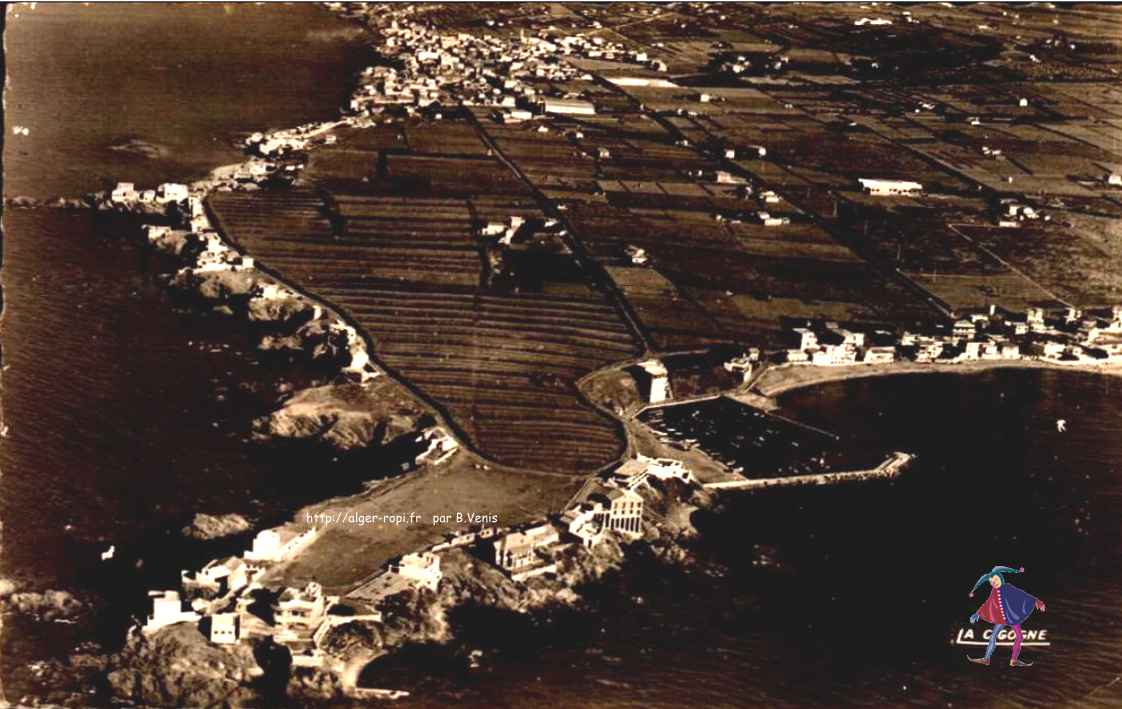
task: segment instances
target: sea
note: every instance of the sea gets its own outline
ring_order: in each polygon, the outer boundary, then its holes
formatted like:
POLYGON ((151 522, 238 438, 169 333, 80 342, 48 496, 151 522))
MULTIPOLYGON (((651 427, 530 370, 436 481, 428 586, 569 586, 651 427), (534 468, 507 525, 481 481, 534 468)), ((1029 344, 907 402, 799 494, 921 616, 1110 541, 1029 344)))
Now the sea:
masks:
MULTIPOLYGON (((1073 371, 997 370, 980 374, 883 377, 821 385, 782 396, 780 415, 832 434, 831 450, 910 451, 918 458, 896 481, 727 494, 716 511, 698 514, 697 566, 687 571, 635 551, 623 571, 584 591, 591 611, 522 616, 468 608, 452 616, 460 640, 451 647, 415 647, 367 669, 369 684, 412 691, 398 706, 651 707, 1122 706, 1122 381, 1073 371), (1046 630, 1050 646, 1025 648, 1033 668, 1010 671, 1005 647, 989 669, 965 661, 980 648, 952 644, 982 599, 966 597, 977 576, 997 563, 1027 568, 1011 581, 1048 602, 1025 627, 1046 630)), ((1 575, 25 588, 70 590, 98 611, 76 625, 6 615, 0 640, 0 678, 8 701, 37 692, 36 662, 68 654, 88 640, 117 643, 129 615, 143 611, 144 589, 174 583, 178 565, 214 557, 222 545, 183 542, 178 531, 195 512, 241 512, 260 524, 281 518, 298 504, 354 487, 370 466, 278 451, 248 441, 250 420, 270 407, 278 378, 301 376, 290 364, 259 359, 243 326, 178 304, 158 282, 162 264, 138 244, 129 222, 79 211, 41 209, 4 212, 2 408, 6 432, 0 443, 1 575), (114 559, 101 563, 99 554, 113 545, 114 559)), ((313 5, 85 5, 9 6, 6 25, 7 71, 3 193, 41 198, 100 190, 121 179, 144 185, 193 178, 239 158, 238 142, 249 132, 332 118, 346 98, 354 72, 373 61, 355 28, 313 5)), ((707 449, 730 460, 753 461, 747 427, 789 456, 754 413, 680 410, 707 449)))
POLYGON ((877 466, 885 457, 887 452, 868 447, 850 445, 833 432, 743 404, 729 397, 721 396, 689 405, 667 406, 646 410, 638 419, 653 431, 659 439, 674 446, 697 449, 734 471, 748 478, 762 478, 805 475, 827 472, 864 470, 877 466))
MULTIPOLYGON (((144 612, 146 588, 175 588, 179 566, 190 568, 246 542, 242 538, 212 544, 186 543, 178 531, 197 513, 241 513, 257 524, 277 523, 300 504, 324 497, 324 480, 338 493, 358 490, 354 463, 248 443, 253 418, 270 410, 280 381, 307 381, 300 367, 256 356, 247 326, 176 303, 158 280, 168 267, 139 243, 135 223, 83 210, 7 209, 3 216, 2 410, 5 433, 0 442, 0 519, 4 524, 0 575, 26 590, 63 589, 95 609, 76 624, 40 622, 9 613, 0 640, 0 680, 10 702, 36 691, 36 661, 69 654, 81 641, 96 640, 108 647, 121 642, 130 617, 144 612), (101 554, 112 547, 113 559, 102 563, 101 554)), ((7 5, 5 36, 8 82, 5 94, 4 196, 77 196, 127 180, 143 186, 201 178, 214 167, 243 160, 239 144, 251 132, 335 118, 350 94, 355 75, 373 59, 360 30, 315 4, 37 4, 7 5), (28 136, 13 134, 16 126, 28 128, 28 136)))

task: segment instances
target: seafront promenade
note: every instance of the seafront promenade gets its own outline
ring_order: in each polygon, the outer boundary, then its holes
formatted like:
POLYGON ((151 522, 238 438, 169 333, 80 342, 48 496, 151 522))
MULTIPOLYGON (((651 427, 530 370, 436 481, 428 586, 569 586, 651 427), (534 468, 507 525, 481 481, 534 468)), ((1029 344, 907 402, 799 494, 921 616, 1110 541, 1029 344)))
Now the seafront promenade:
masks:
MULTIPOLYGON (((1122 376, 1122 365, 1115 363, 1096 365, 1082 363, 1066 364, 1036 359, 1022 358, 1013 360, 998 360, 952 363, 937 363, 900 361, 881 364, 860 364, 849 366, 818 366, 796 365, 771 367, 759 375, 749 389, 752 394, 770 400, 786 391, 832 382, 878 376, 913 374, 944 373, 971 374, 1001 368, 1071 370, 1091 372, 1109 376, 1122 376)), ((759 400, 747 401, 734 394, 737 399, 754 406, 760 406, 759 400)))

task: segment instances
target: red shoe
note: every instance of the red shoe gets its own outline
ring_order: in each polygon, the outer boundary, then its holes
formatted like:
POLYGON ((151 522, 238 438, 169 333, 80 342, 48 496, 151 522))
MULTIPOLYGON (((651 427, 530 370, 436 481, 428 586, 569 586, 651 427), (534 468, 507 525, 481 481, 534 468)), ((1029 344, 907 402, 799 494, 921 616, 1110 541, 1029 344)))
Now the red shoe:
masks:
POLYGON ((990 660, 984 657, 980 658, 968 657, 967 658, 970 662, 987 666, 991 665, 990 664, 990 660))

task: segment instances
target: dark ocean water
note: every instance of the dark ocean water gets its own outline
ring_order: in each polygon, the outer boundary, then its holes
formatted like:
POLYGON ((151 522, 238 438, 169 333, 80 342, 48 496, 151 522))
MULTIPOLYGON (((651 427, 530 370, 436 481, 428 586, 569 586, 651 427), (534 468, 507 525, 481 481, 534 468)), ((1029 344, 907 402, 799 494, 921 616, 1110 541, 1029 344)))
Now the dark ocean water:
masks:
POLYGON ((790 475, 811 474, 827 471, 870 469, 883 460, 885 452, 840 441, 829 431, 802 425, 777 415, 771 415, 726 397, 719 397, 687 406, 671 406, 648 410, 640 415, 640 420, 655 431, 663 440, 694 446, 716 460, 750 478, 761 478, 790 475))
MULTIPOLYGON (((177 532, 196 512, 239 512, 265 523, 324 492, 308 484, 308 471, 339 481, 339 490, 353 489, 352 480, 326 457, 308 458, 245 443, 251 418, 269 407, 277 380, 306 374, 282 363, 257 362, 246 326, 179 308, 155 279, 160 265, 136 242, 134 225, 83 211, 11 210, 4 215, 3 415, 9 431, 0 448, 0 508, 5 529, 1 574, 30 589, 64 588, 96 603, 100 610, 81 624, 38 623, 10 616, 4 626, 0 670, 10 700, 30 690, 28 662, 68 651, 82 638, 121 640, 127 612, 140 611, 145 587, 173 587, 179 565, 211 558, 223 545, 184 544, 177 532), (102 564, 98 555, 112 543, 118 550, 113 563, 102 564)), ((240 160, 236 142, 246 132, 335 117, 354 76, 371 56, 351 27, 316 6, 186 5, 9 6, 6 35, 8 83, 3 177, 5 195, 76 195, 124 180, 145 184, 198 177, 220 164, 240 160), (151 158, 109 148, 132 139, 164 151, 151 158), (30 136, 12 136, 15 124, 30 127, 30 136)))
POLYGON ((60 5, 8 6, 5 40, 8 78, 5 112, 5 194, 39 197, 70 195, 106 188, 121 180, 145 184, 202 176, 215 166, 240 161, 239 139, 253 131, 294 126, 307 121, 333 119, 347 99, 354 74, 373 59, 353 24, 343 23, 318 6, 239 3, 111 3, 92 5, 65 3, 60 5), (154 158, 121 149, 135 139, 157 151, 154 158), (29 136, 13 136, 11 126, 29 127, 29 136))
MULTIPOLYGON (((900 480, 811 490, 777 490, 730 498, 722 514, 699 518, 708 542, 698 551, 710 573, 683 574, 643 558, 590 595, 599 612, 544 621, 478 612, 456 616, 469 643, 484 650, 481 668, 468 671, 439 652, 413 651, 377 669, 377 685, 415 689, 415 700, 398 706, 600 707, 719 706, 1121 706, 1122 657, 1122 382, 1074 373, 1000 371, 984 375, 881 378, 829 385, 785 395, 783 413, 834 432, 856 450, 905 449, 921 456, 900 480), (978 603, 965 596, 978 574, 996 563, 1027 566, 1029 573, 1013 582, 1048 601, 1048 613, 1034 616, 1027 626, 1048 629, 1054 646, 1025 652, 1039 664, 1018 674, 1000 666, 976 668, 949 641, 978 603), (1055 418, 1067 418, 1068 433, 1056 433, 1055 418)), ((63 587, 114 603, 112 589, 141 600, 146 585, 171 579, 180 560, 207 557, 215 550, 175 542, 175 532, 194 511, 242 511, 263 520, 325 490, 309 488, 308 469, 318 485, 338 473, 327 459, 299 459, 243 443, 249 416, 268 405, 267 386, 288 369, 255 365, 244 327, 178 309, 154 280, 157 266, 127 235, 130 226, 81 213, 12 211, 4 216, 3 416, 10 429, 0 451, 4 552, 2 573, 33 587, 63 587), (111 542, 119 547, 118 561, 102 566, 96 554, 111 542)), ((5 141, 5 192, 41 196, 85 192, 124 178, 143 183, 190 177, 237 158, 233 144, 243 132, 331 117, 346 94, 350 75, 366 58, 345 27, 314 7, 217 5, 183 7, 44 5, 8 22, 9 124, 30 126, 32 135, 5 141), (168 150, 155 160, 108 148, 132 138, 168 150)), ((110 630, 120 633, 120 607, 89 626, 31 622, 11 616, 5 620, 0 670, 9 699, 33 689, 27 664, 110 630)))
POLYGON ((544 632, 523 621, 481 615, 468 623, 485 654, 482 668, 465 671, 458 665, 435 677, 404 662, 383 666, 383 684, 421 688, 423 700, 400 706, 481 705, 544 707, 566 702, 595 707, 751 706, 772 707, 1122 707, 1122 416, 1122 380, 1068 372, 1002 370, 972 376, 930 375, 872 378, 789 393, 781 400, 786 415, 838 432, 843 441, 858 447, 913 450, 920 457, 900 479, 827 488, 772 490, 729 497, 723 512, 698 519, 708 542, 700 552, 715 574, 681 574, 643 559, 593 597, 601 612, 592 617, 563 617, 544 632), (1050 648, 1024 648, 1023 657, 1037 661, 1028 671, 1008 669, 1009 648, 999 648, 991 668, 968 664, 965 655, 982 651, 950 644, 985 596, 966 597, 976 578, 995 564, 1026 566, 1027 573, 1008 580, 1047 602, 1047 612, 1033 614, 1024 629, 1047 629, 1050 648), (502 633, 525 641, 492 647, 492 638, 502 633), (1055 419, 1067 418, 1069 431, 1057 433, 1055 419))

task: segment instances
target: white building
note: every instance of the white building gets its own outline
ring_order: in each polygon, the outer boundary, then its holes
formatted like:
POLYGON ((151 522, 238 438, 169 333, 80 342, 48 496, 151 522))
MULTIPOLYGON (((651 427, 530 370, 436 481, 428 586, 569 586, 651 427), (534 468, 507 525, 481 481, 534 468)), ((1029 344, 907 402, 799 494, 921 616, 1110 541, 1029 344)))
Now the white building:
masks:
POLYGON ((954 337, 962 339, 968 339, 974 337, 976 333, 976 326, 973 321, 965 319, 960 319, 953 324, 952 331, 954 337))
POLYGON ((785 362, 793 364, 803 364, 810 361, 810 357, 804 349, 790 349, 785 351, 785 362))
POLYGON ((922 192, 923 188, 922 184, 912 181, 884 179, 858 178, 863 190, 868 193, 877 196, 912 195, 922 192))
POLYGON ((398 563, 390 567, 391 571, 408 580, 417 588, 426 588, 434 592, 436 591, 442 576, 439 556, 430 552, 422 552, 404 555, 398 563))
POLYGON ((743 384, 748 384, 754 369, 754 360, 750 354, 741 354, 723 363, 723 368, 730 373, 740 372, 743 384))
POLYGON ((595 107, 592 103, 585 101, 569 99, 545 98, 542 102, 541 106, 544 113, 560 115, 596 115, 595 107))
POLYGON ((167 590, 169 591, 150 591, 149 596, 152 600, 153 608, 152 613, 148 616, 147 621, 143 627, 143 632, 151 633, 167 626, 183 622, 197 622, 200 618, 199 614, 193 611, 183 609, 183 601, 177 591, 167 590))
POLYGON ((560 542, 560 535, 554 526, 548 523, 526 529, 520 532, 512 532, 495 541, 494 545, 495 561, 496 565, 513 574, 527 570, 542 562, 537 550, 547 548, 560 542))
POLYGON ((125 182, 121 182, 112 190, 110 200, 116 203, 121 203, 135 201, 139 195, 135 188, 134 183, 125 182))
POLYGON ((279 628, 286 629, 313 630, 318 627, 326 612, 327 598, 324 594, 321 585, 313 581, 308 583, 304 589, 286 588, 277 599, 273 607, 274 624, 279 628))
POLYGON ((812 349, 818 346, 818 341, 816 333, 812 330, 808 328, 802 328, 800 327, 793 330, 798 339, 798 344, 797 349, 804 351, 812 349))
POLYGON ((210 594, 216 594, 235 593, 248 585, 254 570, 242 558, 231 556, 224 559, 216 559, 209 562, 198 572, 194 573, 187 571, 181 571, 181 581, 185 591, 200 591, 210 594))
POLYGON ((1034 307, 1026 308, 1026 319, 1030 330, 1037 331, 1046 329, 1045 316, 1044 308, 1034 307))
POLYGON ((828 344, 813 353, 810 361, 817 366, 837 366, 853 364, 857 363, 857 349, 853 345, 843 344, 838 345, 832 344, 828 344))
POLYGON ((165 183, 160 185, 157 191, 158 200, 162 202, 179 202, 187 200, 189 196, 188 186, 177 183, 165 183))
POLYGON ((660 360, 654 359, 639 363, 638 366, 644 370, 650 377, 650 393, 648 399, 650 403, 658 403, 670 399, 672 396, 668 374, 668 371, 665 366, 660 360))
POLYGON ((252 548, 245 553, 244 558, 248 561, 279 562, 293 558, 314 541, 318 536, 318 530, 315 526, 301 532, 297 532, 283 528, 279 530, 268 529, 258 533, 254 539, 252 548))
POLYGON ((876 346, 865 349, 863 362, 868 364, 889 363, 895 361, 896 355, 895 348, 891 346, 876 346))
POLYGON ((171 233, 172 229, 168 226, 164 225, 149 225, 145 227, 147 239, 150 244, 155 244, 161 239, 171 233))
POLYGON ((621 76, 619 77, 606 77, 608 81, 617 86, 624 87, 639 87, 662 88, 673 89, 680 88, 678 85, 666 79, 655 77, 629 77, 621 76))
POLYGON ((642 522, 643 498, 634 490, 623 488, 613 488, 604 493, 596 493, 588 498, 590 503, 601 503, 602 508, 596 515, 597 519, 605 529, 616 531, 630 537, 638 537, 642 535, 642 522))
POLYGON ((440 464, 452 456, 459 448, 459 444, 442 426, 433 426, 423 431, 419 440, 428 442, 428 447, 414 459, 417 464, 428 463, 434 465, 440 464))
POLYGON ((915 360, 921 362, 933 362, 942 356, 945 346, 944 342, 931 338, 924 338, 916 342, 917 349, 915 355, 915 360))
POLYGON ((603 508, 598 505, 583 504, 566 510, 560 518, 569 533, 578 539, 585 548, 591 548, 600 543, 604 535, 604 527, 597 518, 597 513, 603 508))
POLYGON ((691 470, 681 461, 668 458, 646 458, 640 454, 639 458, 647 463, 646 474, 661 480, 679 480, 686 483, 695 483, 696 479, 691 470))
POLYGON ((228 613, 219 613, 210 617, 210 642, 217 644, 233 644, 239 641, 240 635, 240 619, 237 613, 230 612, 228 613))
POLYGON ((865 344, 866 334, 862 332, 849 330, 841 327, 834 323, 829 323, 826 328, 838 336, 842 338, 842 344, 847 345, 851 345, 855 347, 863 347, 865 344))

